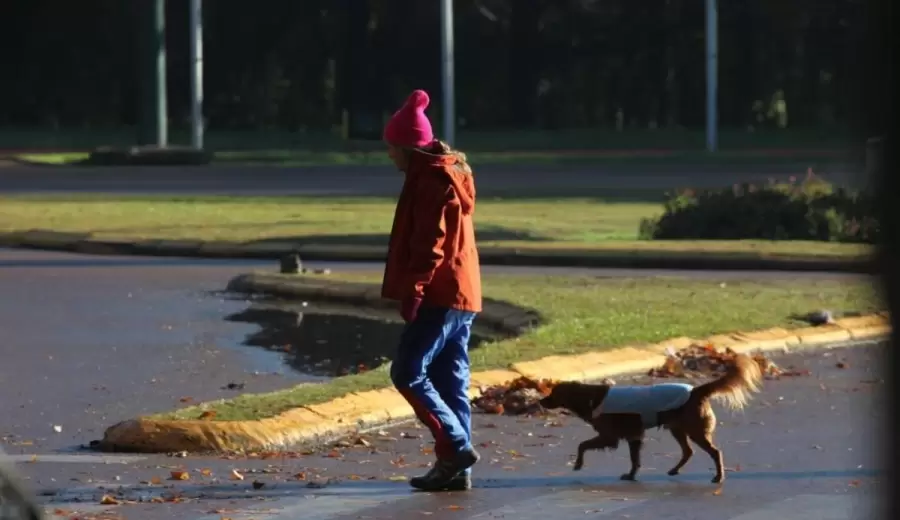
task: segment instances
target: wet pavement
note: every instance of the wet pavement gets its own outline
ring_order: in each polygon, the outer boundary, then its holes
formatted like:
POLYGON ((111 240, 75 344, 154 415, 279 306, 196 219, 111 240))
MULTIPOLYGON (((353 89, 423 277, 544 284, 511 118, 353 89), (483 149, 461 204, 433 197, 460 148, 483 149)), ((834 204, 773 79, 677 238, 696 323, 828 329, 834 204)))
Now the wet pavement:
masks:
MULTIPOLYGON (((375 311, 345 307, 316 305, 314 309, 305 302, 300 303, 274 300, 257 301, 241 312, 227 316, 226 320, 254 323, 260 328, 246 337, 242 344, 281 353, 285 364, 297 372, 320 378, 330 378, 378 368, 390 360, 401 337, 404 326, 392 311, 386 309, 375 311)), ((492 333, 476 326, 469 343, 469 349, 477 349, 492 333)))
MULTIPOLYGON (((70 449, 100 437, 104 427, 139 414, 163 411, 184 405, 187 400, 202 401, 233 396, 236 391, 226 389, 229 383, 242 383, 245 392, 263 392, 291 385, 303 380, 296 371, 287 369, 285 351, 243 345, 261 331, 256 324, 226 321, 225 317, 247 310, 248 303, 210 293, 222 289, 231 277, 250 270, 274 269, 273 262, 101 256, 0 249, 0 283, 5 297, 0 300, 0 329, 4 332, 0 350, 0 388, 4 397, 0 402, 0 437, 8 436, 42 453, 70 449)), ((675 275, 726 279, 789 276, 845 278, 856 275, 811 273, 679 271, 484 267, 485 276, 498 272, 561 274, 589 274, 613 277, 675 275)), ((379 264, 310 263, 311 267, 351 270, 380 270, 379 264)))
MULTIPOLYGON (((576 444, 592 435, 590 428, 576 419, 557 415, 538 417, 475 416, 475 436, 484 458, 475 471, 475 489, 468 493, 412 493, 404 478, 422 472, 433 457, 425 431, 412 425, 368 433, 338 445, 307 453, 261 454, 250 458, 143 456, 132 457, 90 454, 58 456, 39 454, 35 449, 11 448, 33 488, 48 490, 42 498, 50 513, 85 518, 98 513, 134 520, 153 520, 165 518, 229 519, 375 519, 428 517, 435 520, 478 518, 646 518, 716 520, 769 520, 777 518, 832 520, 872 518, 881 495, 882 471, 879 430, 885 419, 883 383, 879 369, 883 344, 773 355, 779 366, 810 370, 810 375, 768 381, 744 412, 730 413, 715 405, 720 423, 716 437, 729 471, 724 486, 711 485, 712 463, 699 449, 680 477, 667 477, 664 472, 678 459, 677 444, 663 431, 649 431, 639 482, 622 482, 617 478, 628 466, 626 448, 613 453, 589 453, 582 472, 571 471, 576 444), (129 503, 103 507, 98 503, 104 493, 129 503), (171 471, 186 471, 190 480, 171 481, 171 471), (244 480, 233 480, 232 471, 237 470, 244 480)), ((648 381, 645 376, 617 378, 619 384, 648 381)))
POLYGON ((0 253, 0 282, 5 296, 0 301, 0 328, 4 336, 0 348, 0 418, 0 436, 11 436, 42 451, 68 448, 99 437, 106 426, 137 414, 167 410, 180 405, 182 399, 205 400, 232 396, 235 392, 221 389, 231 381, 246 381, 246 390, 262 392, 293 384, 285 375, 269 375, 279 363, 276 357, 239 345, 244 336, 255 328, 251 325, 225 322, 223 316, 247 307, 245 301, 231 301, 207 292, 221 289, 228 278, 248 268, 228 263, 196 263, 84 258, 21 251, 0 253))
MULTIPOLYGON (((224 319, 249 308, 245 300, 230 300, 217 293, 231 277, 250 270, 274 268, 273 262, 98 256, 0 249, 0 283, 5 296, 0 302, 0 392, 0 438, 35 488, 62 492, 45 498, 63 511, 97 509, 98 485, 126 486, 127 497, 150 499, 164 491, 183 490, 185 502, 118 506, 110 512, 134 518, 202 517, 215 509, 303 507, 286 514, 288 518, 382 517, 395 510, 461 518, 526 499, 548 500, 525 508, 539 510, 560 499, 556 492, 575 493, 574 503, 601 501, 578 512, 654 503, 655 497, 707 497, 705 463, 699 455, 688 474, 675 483, 651 469, 674 456, 670 445, 648 461, 643 487, 623 489, 612 476, 620 473, 625 454, 599 454, 588 459, 588 469, 574 478, 567 463, 575 443, 589 432, 581 425, 546 426, 540 419, 477 417, 477 425, 486 458, 477 471, 479 489, 463 498, 410 494, 401 477, 420 471, 430 457, 420 429, 374 432, 366 438, 379 452, 361 445, 313 454, 288 454, 251 460, 101 455, 72 449, 101 436, 104 428, 122 419, 183 406, 186 397, 196 401, 233 397, 228 383, 242 382, 244 392, 263 392, 298 383, 303 377, 288 368, 289 352, 246 345, 262 331, 256 324, 224 319), (191 479, 169 488, 139 485, 182 468, 190 471, 191 479), (227 475, 235 468, 245 473, 245 481, 230 481, 227 475), (321 489, 314 488, 331 477, 340 480, 321 489), (582 482, 596 492, 585 500, 582 482), (202 493, 209 497, 201 501, 190 499, 202 493), (638 498, 621 502, 622 493, 638 498), (255 479, 263 484, 258 491, 251 484, 255 479)), ((746 470, 735 473, 729 487, 749 486, 748 496, 780 492, 786 481, 792 489, 818 494, 824 489, 864 492, 870 488, 866 448, 881 412, 873 403, 871 361, 853 359, 849 370, 836 371, 826 362, 816 369, 831 379, 799 378, 770 384, 766 407, 761 399, 741 418, 746 429, 721 428, 727 459, 736 458, 746 470), (768 434, 777 434, 777 454, 758 448, 768 434), (806 401, 796 418, 777 411, 806 401), (841 436, 847 437, 849 452, 837 446, 841 436), (785 469, 779 463, 795 459, 796 467, 785 469), (848 435, 852 428, 864 435, 848 435)), ((544 268, 543 274, 587 274, 611 277, 677 275, 723 279, 795 276, 843 278, 849 276, 814 273, 665 271, 544 268)), ((379 270, 379 264, 310 263, 310 267, 350 270, 379 270)), ((537 268, 485 267, 485 275, 498 272, 537 272, 537 268)), ((239 513, 209 513, 210 517, 249 518, 239 513)), ((260 520, 275 513, 251 513, 260 520)))

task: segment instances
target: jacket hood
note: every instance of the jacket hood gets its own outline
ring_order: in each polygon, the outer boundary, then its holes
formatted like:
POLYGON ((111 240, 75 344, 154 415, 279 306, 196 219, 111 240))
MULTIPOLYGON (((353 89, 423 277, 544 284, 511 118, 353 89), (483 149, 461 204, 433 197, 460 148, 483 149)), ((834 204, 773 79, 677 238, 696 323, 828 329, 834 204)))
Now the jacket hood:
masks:
POLYGON ((463 213, 469 215, 474 214, 476 191, 471 168, 455 154, 434 154, 419 150, 415 150, 414 155, 414 161, 421 161, 421 165, 443 172, 451 182, 460 200, 463 213))

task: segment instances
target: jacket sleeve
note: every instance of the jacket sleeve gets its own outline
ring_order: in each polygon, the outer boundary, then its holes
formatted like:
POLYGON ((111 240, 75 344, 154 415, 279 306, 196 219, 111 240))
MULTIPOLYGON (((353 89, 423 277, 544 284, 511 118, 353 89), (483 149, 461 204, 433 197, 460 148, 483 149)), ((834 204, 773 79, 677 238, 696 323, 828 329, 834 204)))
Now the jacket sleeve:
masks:
POLYGON ((452 191, 450 187, 438 185, 424 186, 413 203, 413 221, 412 232, 410 236, 408 274, 409 297, 418 298, 423 298, 426 287, 432 281, 434 274, 444 257, 443 247, 446 236, 446 228, 445 211, 448 204, 452 199, 452 191))

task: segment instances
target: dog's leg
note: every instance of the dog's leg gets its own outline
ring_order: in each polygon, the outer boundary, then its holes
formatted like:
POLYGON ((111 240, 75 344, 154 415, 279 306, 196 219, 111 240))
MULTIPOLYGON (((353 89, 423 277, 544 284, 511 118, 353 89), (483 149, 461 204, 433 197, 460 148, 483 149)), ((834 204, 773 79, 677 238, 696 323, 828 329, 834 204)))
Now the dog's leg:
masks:
POLYGON ((631 462, 631 468, 629 473, 623 474, 620 478, 623 480, 633 481, 636 479, 636 475, 641 465, 640 460, 640 453, 642 448, 643 442, 641 439, 634 439, 628 441, 629 450, 631 462))
POLYGON ((712 458, 714 462, 716 473, 711 482, 717 484, 725 480, 723 459, 721 451, 712 443, 712 433, 706 433, 703 435, 691 435, 690 438, 696 444, 712 458))
POLYGON ((591 439, 581 442, 578 447, 577 454, 573 469, 574 471, 578 471, 582 469, 584 462, 584 455, 587 450, 596 450, 608 448, 610 444, 608 439, 602 436, 598 436, 591 439))
POLYGON ((671 429, 670 431, 672 435, 678 443, 682 451, 682 455, 680 460, 672 469, 668 471, 668 475, 673 476, 679 474, 681 469, 691 458, 693 454, 693 450, 689 443, 687 434, 683 431, 678 429, 671 429))

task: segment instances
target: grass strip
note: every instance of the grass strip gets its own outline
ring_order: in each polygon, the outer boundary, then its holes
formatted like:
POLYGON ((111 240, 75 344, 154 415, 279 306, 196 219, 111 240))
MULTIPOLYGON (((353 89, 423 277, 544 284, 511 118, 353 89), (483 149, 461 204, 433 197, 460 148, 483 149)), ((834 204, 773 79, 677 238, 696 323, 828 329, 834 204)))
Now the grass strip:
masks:
MULTIPOLYGON (((548 323, 518 338, 491 343, 472 351, 470 355, 474 371, 506 367, 512 362, 533 360, 552 355, 563 355, 606 350, 627 345, 660 342, 673 337, 686 336, 698 338, 739 330, 752 330, 778 326, 797 327, 806 325, 790 317, 825 308, 837 312, 869 312, 884 309, 871 280, 858 278, 812 279, 775 279, 751 281, 675 278, 619 278, 517 275, 490 275, 484 279, 486 295, 536 309, 546 316, 548 323)), ((326 383, 301 386, 265 394, 250 394, 224 401, 204 404, 153 417, 159 419, 194 419, 204 409, 215 409, 217 420, 249 420, 270 417, 298 406, 321 403, 346 394, 385 387, 390 384, 385 366, 370 372, 337 378, 326 383)), ((341 273, 335 276, 348 281, 378 282, 381 273, 341 273)))
MULTIPOLYGON (((372 197, 298 197, 150 196, 116 197, 83 195, 79 196, 0 196, 0 232, 18 232, 39 229, 67 232, 90 232, 95 239, 232 241, 249 243, 260 242, 287 242, 325 246, 361 246, 386 247, 395 204, 395 199, 372 197)), ((637 237, 640 219, 659 215, 663 209, 659 202, 625 202, 611 196, 596 198, 519 199, 487 197, 480 200, 476 217, 480 247, 508 247, 532 251, 589 250, 593 253, 698 253, 788 257, 800 259, 862 257, 872 250, 866 245, 801 241, 642 241, 637 237)))

